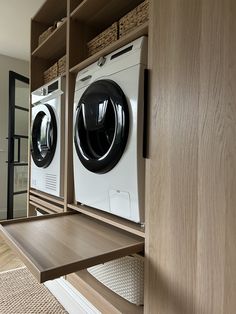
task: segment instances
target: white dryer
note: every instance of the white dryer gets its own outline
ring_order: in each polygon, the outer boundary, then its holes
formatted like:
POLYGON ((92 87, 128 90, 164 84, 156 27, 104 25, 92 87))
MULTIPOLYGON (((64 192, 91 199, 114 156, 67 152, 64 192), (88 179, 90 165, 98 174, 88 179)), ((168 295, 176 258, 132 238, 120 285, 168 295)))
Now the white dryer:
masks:
POLYGON ((31 187, 36 189, 59 197, 63 197, 64 181, 64 127, 65 91, 65 77, 61 77, 49 83, 32 92, 32 105, 31 138, 31 187))
POLYGON ((147 37, 141 37, 94 63, 78 73, 76 80, 74 103, 74 148, 73 152, 74 168, 75 197, 76 201, 139 223, 144 223, 145 160, 143 154, 144 108, 144 73, 147 66, 147 37))

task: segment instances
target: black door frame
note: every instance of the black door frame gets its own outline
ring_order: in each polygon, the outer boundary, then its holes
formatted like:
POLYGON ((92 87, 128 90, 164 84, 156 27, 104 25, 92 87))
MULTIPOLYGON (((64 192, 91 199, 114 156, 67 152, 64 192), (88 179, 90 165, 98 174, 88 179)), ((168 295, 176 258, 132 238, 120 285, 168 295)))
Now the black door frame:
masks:
POLYGON ((27 193, 27 190, 14 192, 14 168, 20 166, 27 166, 29 163, 22 163, 20 158, 21 139, 28 139, 28 136, 20 134, 15 134, 15 109, 21 110, 29 112, 29 109, 19 106, 15 102, 15 89, 16 83, 15 85, 16 80, 21 81, 29 85, 29 80, 28 78, 13 71, 9 71, 9 104, 8 127, 8 162, 7 160, 8 166, 7 191, 7 219, 13 219, 14 215, 13 210, 14 212, 14 195, 20 194, 27 193), (18 157, 16 162, 14 157, 15 149, 14 144, 16 139, 18 142, 18 157))

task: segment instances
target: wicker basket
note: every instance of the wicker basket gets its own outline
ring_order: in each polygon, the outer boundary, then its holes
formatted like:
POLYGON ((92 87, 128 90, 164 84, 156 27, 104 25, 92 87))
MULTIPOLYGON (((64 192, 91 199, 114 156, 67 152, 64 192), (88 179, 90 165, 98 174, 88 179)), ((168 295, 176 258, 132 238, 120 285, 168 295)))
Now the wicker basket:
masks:
POLYGON ((88 56, 90 56, 101 50, 111 43, 116 41, 118 38, 118 24, 119 23, 115 22, 108 28, 97 36, 87 43, 88 52, 88 56))
POLYGON ((39 36, 38 43, 39 45, 47 39, 51 33, 55 30, 55 26, 51 26, 39 36))
POLYGON ((44 72, 44 82, 45 84, 49 82, 58 76, 58 63, 56 62, 55 64, 45 71, 44 72))
POLYGON ((66 55, 63 56, 63 57, 58 60, 58 76, 63 75, 66 71, 66 55))
POLYGON ((149 10, 149 2, 150 1, 146 0, 143 2, 134 9, 128 13, 119 20, 119 37, 121 37, 125 35, 131 31, 135 28, 141 25, 148 20, 149 16, 148 12, 149 10))
POLYGON ((99 281, 114 292, 130 302, 137 305, 143 305, 144 291, 144 257, 137 255, 132 255, 121 258, 102 264, 87 269, 90 274, 91 274, 99 281))

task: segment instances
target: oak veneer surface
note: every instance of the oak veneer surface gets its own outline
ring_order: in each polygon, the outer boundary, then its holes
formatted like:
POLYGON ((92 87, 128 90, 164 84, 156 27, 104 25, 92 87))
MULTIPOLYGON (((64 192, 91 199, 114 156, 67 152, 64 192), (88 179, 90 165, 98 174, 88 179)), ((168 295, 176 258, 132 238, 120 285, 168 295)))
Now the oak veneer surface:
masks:
POLYGON ((151 4, 150 47, 151 88, 150 129, 150 159, 149 163, 150 175, 149 185, 150 189, 149 202, 146 207, 146 252, 147 268, 145 290, 145 314, 234 314, 236 307, 236 153, 236 44, 235 38, 236 30, 236 2, 232 0, 173 1, 169 0, 153 0, 151 4))
POLYGON ((0 230, 2 234, 9 244, 13 246, 23 259, 26 264, 40 282, 55 278, 76 271, 110 260, 136 252, 142 251, 144 247, 144 240, 141 238, 126 232, 97 221, 81 214, 65 213, 61 214, 49 215, 3 223, 0 230))

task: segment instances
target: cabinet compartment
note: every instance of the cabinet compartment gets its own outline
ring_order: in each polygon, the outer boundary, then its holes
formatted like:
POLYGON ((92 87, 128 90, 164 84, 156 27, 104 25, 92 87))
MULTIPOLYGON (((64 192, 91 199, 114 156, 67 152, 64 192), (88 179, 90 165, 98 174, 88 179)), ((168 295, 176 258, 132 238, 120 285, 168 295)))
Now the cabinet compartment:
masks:
POLYGON ((143 252, 144 248, 145 234, 144 227, 106 213, 101 213, 91 208, 74 204, 72 157, 71 150, 73 146, 72 127, 75 77, 78 71, 95 62, 102 56, 110 53, 115 50, 144 35, 148 35, 148 21, 136 28, 130 32, 89 57, 87 43, 140 4, 144 0, 102 0, 98 1, 90 0, 47 0, 31 21, 31 91, 35 90, 44 84, 42 73, 66 54, 66 74, 65 137, 65 170, 64 199, 57 199, 37 190, 29 189, 29 213, 33 212, 36 206, 53 215, 32 218, 28 220, 15 222, 0 226, 0 231, 11 246, 16 250, 29 268, 41 282, 67 274, 66 278, 73 283, 82 294, 102 312, 106 309, 110 313, 143 313, 143 307, 132 304, 110 290, 99 282, 85 270, 86 268, 135 253, 143 252), (45 41, 38 45, 38 39, 41 33, 54 23, 66 17, 65 21, 49 35, 45 41), (97 250, 93 251, 93 246, 98 240, 99 236, 104 236, 104 240, 97 250), (83 228, 87 229, 87 233, 81 232, 83 228), (84 255, 79 255, 82 249, 84 255), (77 213, 70 213, 72 209, 77 213), (124 243, 124 236, 128 242, 124 243), (72 233, 71 239, 67 236, 72 233), (71 226, 65 231, 67 225, 71 226), (79 241, 81 246, 78 251, 79 241))
POLYGON ((41 58, 46 59, 58 58, 62 56, 66 53, 66 33, 67 19, 65 19, 60 26, 54 29, 51 33, 42 43, 38 45, 37 40, 37 36, 35 39, 36 47, 31 47, 33 48, 32 52, 32 56, 41 58))
MULTIPOLYGON (((92 40, 110 27, 115 23, 118 23, 119 19, 133 9, 143 1, 141 0, 134 0, 128 1, 122 0, 118 1, 114 0, 103 0, 97 1, 89 0, 85 0, 79 4, 70 15, 71 20, 70 43, 72 47, 75 47, 74 42, 79 41, 77 52, 72 48, 73 51, 71 60, 70 61, 70 68, 73 68, 80 63, 84 61, 90 60, 90 54, 87 48, 87 44, 92 40), (77 25, 77 30, 76 28, 74 32, 75 25, 77 25), (82 48, 83 52, 80 52, 82 48)), ((115 41, 114 43, 110 42, 110 44, 107 44, 105 49, 109 47, 110 51, 109 52, 102 50, 95 54, 96 58, 100 56, 100 54, 108 53, 118 48, 115 41)), ((131 41, 136 38, 130 38, 130 42, 131 41)), ((121 44, 119 47, 123 46, 121 44)), ((118 30, 117 35, 118 37, 118 30)), ((138 38, 139 36, 135 37, 138 38)))
MULTIPOLYGON (((39 36, 48 29, 48 28, 53 26, 57 22, 64 18, 66 18, 67 14, 67 1, 65 0, 57 1, 57 3, 56 4, 54 0, 47 0, 42 6, 35 16, 32 18, 31 29, 31 52, 33 52, 39 45, 39 36)), ((60 28, 59 26, 58 29, 60 28)))

